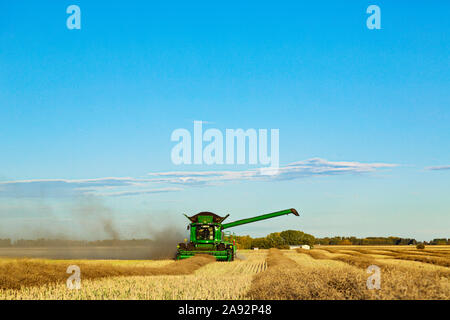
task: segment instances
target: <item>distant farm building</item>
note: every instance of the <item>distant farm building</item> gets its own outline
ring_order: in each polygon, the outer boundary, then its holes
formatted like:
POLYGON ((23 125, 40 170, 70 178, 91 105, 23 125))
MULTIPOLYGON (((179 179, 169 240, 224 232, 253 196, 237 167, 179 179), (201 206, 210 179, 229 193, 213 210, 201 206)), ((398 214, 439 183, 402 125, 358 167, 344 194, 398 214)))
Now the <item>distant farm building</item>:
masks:
POLYGON ((300 248, 308 250, 310 249, 310 246, 308 245, 290 245, 289 248, 292 249, 296 249, 300 248))

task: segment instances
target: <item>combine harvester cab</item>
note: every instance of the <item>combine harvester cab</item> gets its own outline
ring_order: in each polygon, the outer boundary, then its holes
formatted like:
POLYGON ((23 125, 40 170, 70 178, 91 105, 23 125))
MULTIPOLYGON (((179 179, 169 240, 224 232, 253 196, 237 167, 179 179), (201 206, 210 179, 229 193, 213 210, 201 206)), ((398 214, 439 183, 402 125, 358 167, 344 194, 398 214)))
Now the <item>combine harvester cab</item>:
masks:
POLYGON ((233 261, 236 254, 236 243, 233 235, 225 234, 223 230, 240 225, 276 217, 289 214, 293 214, 299 216, 298 212, 294 208, 275 212, 261 215, 224 224, 222 223, 229 215, 222 217, 210 212, 202 212, 190 217, 185 215, 191 222, 188 227, 190 231, 190 242, 180 243, 177 248, 176 260, 188 258, 198 254, 209 254, 215 256, 217 261, 233 261))

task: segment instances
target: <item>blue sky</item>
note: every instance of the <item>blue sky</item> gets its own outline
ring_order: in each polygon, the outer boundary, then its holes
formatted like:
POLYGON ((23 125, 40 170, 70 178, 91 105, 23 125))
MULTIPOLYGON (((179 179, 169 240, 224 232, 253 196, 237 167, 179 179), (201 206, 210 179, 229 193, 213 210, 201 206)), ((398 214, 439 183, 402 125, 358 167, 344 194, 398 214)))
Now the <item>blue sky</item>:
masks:
POLYGON ((92 227, 88 233, 73 215, 86 207, 112 218, 123 236, 146 236, 146 221, 183 226, 186 221, 180 214, 208 210, 238 218, 294 207, 301 211, 301 217, 286 217, 235 228, 238 234, 262 235, 291 228, 322 236, 342 235, 415 237, 420 240, 450 236, 450 26, 448 1, 276 1, 229 1, 220 3, 208 1, 130 1, 18 1, 0 3, 0 237, 38 236, 46 230, 91 238, 108 236, 92 227), (192 130, 194 120, 205 121, 204 128, 280 129, 280 162, 285 174, 265 179, 252 175, 255 165, 173 165, 169 154, 176 143, 170 141, 171 132, 179 127, 192 130), (81 30, 68 30, 66 9, 71 3, 81 7, 81 30), (381 30, 368 30, 366 8, 375 3, 381 8, 381 30), (216 175, 205 180, 206 172, 215 171, 216 175), (180 180, 181 175, 194 179, 180 180))

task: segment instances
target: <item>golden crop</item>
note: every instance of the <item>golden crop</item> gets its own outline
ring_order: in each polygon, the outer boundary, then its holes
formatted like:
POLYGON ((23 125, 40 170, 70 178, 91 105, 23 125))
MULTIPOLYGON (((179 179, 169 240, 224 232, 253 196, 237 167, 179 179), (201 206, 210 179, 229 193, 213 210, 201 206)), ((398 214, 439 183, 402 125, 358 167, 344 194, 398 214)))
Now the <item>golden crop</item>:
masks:
POLYGON ((434 246, 421 251, 411 247, 375 246, 322 246, 311 250, 278 250, 240 251, 240 257, 244 259, 231 262, 215 262, 209 257, 197 257, 175 262, 169 260, 139 261, 83 261, 20 259, 0 259, 0 299, 203 299, 420 299, 450 299, 450 246, 434 246), (69 290, 66 286, 67 275, 66 268, 72 264, 80 266, 82 283, 80 290, 69 290), (369 265, 378 265, 381 271, 381 290, 369 290, 365 284, 369 275, 366 270, 369 265))

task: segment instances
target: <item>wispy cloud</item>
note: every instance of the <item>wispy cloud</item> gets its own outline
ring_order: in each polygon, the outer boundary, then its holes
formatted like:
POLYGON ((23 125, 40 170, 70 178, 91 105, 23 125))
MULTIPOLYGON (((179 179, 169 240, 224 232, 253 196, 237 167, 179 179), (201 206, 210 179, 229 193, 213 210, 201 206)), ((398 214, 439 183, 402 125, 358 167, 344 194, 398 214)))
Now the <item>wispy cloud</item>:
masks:
POLYGON ((173 188, 167 187, 169 188, 149 189, 140 190, 132 191, 126 191, 106 192, 96 192, 92 194, 98 196, 117 197, 126 196, 141 195, 148 194, 163 193, 176 191, 180 191, 183 189, 172 187, 173 188))
POLYGON ((160 182, 173 184, 194 185, 205 184, 217 182, 250 180, 261 181, 291 180, 313 176, 324 176, 348 174, 358 174, 372 172, 379 169, 395 167, 395 164, 377 163, 343 162, 335 162, 317 158, 313 158, 307 160, 296 162, 290 164, 279 168, 277 174, 271 175, 262 174, 261 169, 253 169, 242 171, 196 171, 192 172, 180 171, 169 172, 149 173, 148 175, 160 182))
POLYGON ((441 166, 432 166, 424 168, 427 170, 435 171, 446 170, 450 170, 450 165, 443 165, 441 166))
POLYGON ((89 195, 89 196, 114 197, 150 194, 179 191, 184 190, 179 187, 171 187, 170 185, 185 186, 218 185, 216 184, 237 181, 278 181, 300 179, 305 177, 368 173, 383 169, 395 167, 395 164, 379 163, 368 163, 340 161, 330 161, 318 158, 314 158, 306 160, 295 162, 279 168, 275 175, 264 175, 260 169, 252 169, 237 171, 181 171, 148 173, 148 178, 116 177, 111 177, 91 179, 43 179, 0 182, 0 197, 30 198, 39 197, 67 197, 89 195))
POLYGON ((95 191, 101 189, 107 189, 125 187, 129 188, 134 187, 139 187, 141 184, 150 181, 147 179, 138 179, 127 177, 105 177, 107 178, 85 179, 76 179, 72 180, 66 179, 46 179, 24 180, 0 182, 0 197, 21 197, 25 198, 46 197, 70 197, 80 195, 90 195, 95 194, 95 191))

